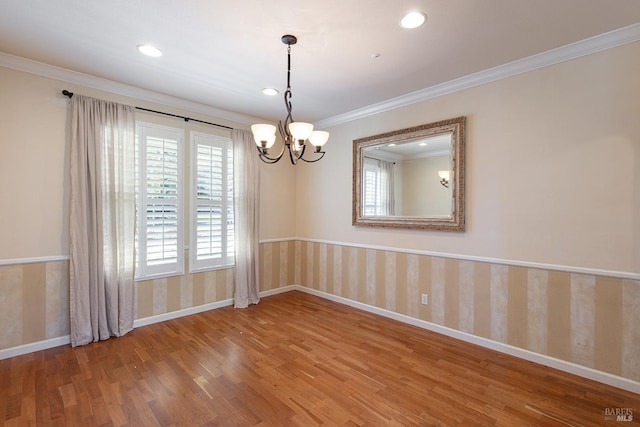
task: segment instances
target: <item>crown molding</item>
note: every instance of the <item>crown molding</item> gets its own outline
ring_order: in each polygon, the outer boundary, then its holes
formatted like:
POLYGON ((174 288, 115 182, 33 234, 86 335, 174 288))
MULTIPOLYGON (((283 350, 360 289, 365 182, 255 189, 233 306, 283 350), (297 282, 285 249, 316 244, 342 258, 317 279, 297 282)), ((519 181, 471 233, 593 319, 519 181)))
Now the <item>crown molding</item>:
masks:
POLYGON ((640 22, 629 26, 618 29, 580 41, 485 70, 384 101, 345 113, 317 121, 314 125, 319 128, 325 128, 341 124, 399 108, 463 90, 545 67, 630 43, 640 41, 640 22))
MULTIPOLYGON (((315 123, 315 127, 326 128, 406 106, 506 78, 630 43, 640 41, 640 23, 631 25, 548 51, 416 91, 345 113, 320 120, 315 123)), ((0 66, 49 78, 163 105, 248 125, 261 121, 262 119, 171 96, 102 78, 81 73, 20 57, 0 52, 0 66)))
POLYGON ((234 122, 248 125, 264 120, 258 118, 175 97, 129 85, 106 79, 82 73, 51 65, 21 57, 0 52, 0 67, 3 67, 73 84, 92 88, 115 94, 176 108, 195 113, 199 113, 234 122))

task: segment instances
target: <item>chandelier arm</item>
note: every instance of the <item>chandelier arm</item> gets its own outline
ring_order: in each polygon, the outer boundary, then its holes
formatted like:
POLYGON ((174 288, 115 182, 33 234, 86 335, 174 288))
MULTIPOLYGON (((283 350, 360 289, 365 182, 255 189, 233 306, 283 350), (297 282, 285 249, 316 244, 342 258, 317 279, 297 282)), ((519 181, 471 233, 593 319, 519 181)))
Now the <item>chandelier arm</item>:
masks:
POLYGON ((294 154, 294 156, 296 159, 296 161, 302 158, 306 149, 306 144, 304 144, 298 152, 299 153, 294 154))
POLYGON ((294 155, 293 150, 292 150, 289 145, 289 154, 290 160, 292 164, 292 165, 296 165, 297 163, 298 158, 294 155))
POLYGON ((291 163, 296 164, 300 159, 305 160, 301 158, 304 154, 305 149, 306 151, 307 146, 306 144, 304 145, 297 151, 291 148, 292 144, 295 148, 295 143, 294 141, 289 147, 289 156, 291 159, 291 163))
POLYGON ((278 155, 276 157, 272 157, 262 151, 260 147, 257 147, 259 154, 260 159, 264 162, 267 163, 271 163, 269 164, 275 163, 281 159, 284 153, 284 146, 278 155))
POLYGON ((265 163, 270 164, 274 164, 279 161, 279 158, 271 159, 273 158, 268 157, 261 153, 259 155, 259 159, 265 163))
POLYGON ((313 163, 318 161, 322 159, 324 156, 326 152, 324 151, 320 151, 315 153, 320 154, 322 154, 317 159, 309 160, 305 159, 301 157, 300 156, 300 160, 302 160, 305 162, 309 163, 313 163))
MULTIPOLYGON (((258 150, 260 158, 266 163, 275 163, 281 159, 285 151, 286 145, 284 143, 279 153, 274 157, 269 156, 268 154, 264 152, 262 148, 258 146, 256 147, 258 150)), ((279 123, 279 128, 281 128, 281 123, 279 123)), ((282 130, 280 129, 281 134, 282 134, 282 130)))

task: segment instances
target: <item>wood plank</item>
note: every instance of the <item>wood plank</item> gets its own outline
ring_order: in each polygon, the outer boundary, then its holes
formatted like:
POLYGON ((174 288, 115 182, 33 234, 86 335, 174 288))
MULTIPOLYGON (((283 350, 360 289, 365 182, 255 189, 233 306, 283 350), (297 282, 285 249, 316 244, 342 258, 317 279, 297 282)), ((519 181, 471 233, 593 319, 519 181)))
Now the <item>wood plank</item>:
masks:
POLYGON ((631 393, 333 302, 299 292, 290 292, 261 299, 261 303, 241 311, 227 307, 136 329, 125 336, 74 349, 65 346, 0 361, 0 425, 205 425, 377 425, 533 425, 603 425, 605 408, 632 408, 640 414, 640 395, 631 393))

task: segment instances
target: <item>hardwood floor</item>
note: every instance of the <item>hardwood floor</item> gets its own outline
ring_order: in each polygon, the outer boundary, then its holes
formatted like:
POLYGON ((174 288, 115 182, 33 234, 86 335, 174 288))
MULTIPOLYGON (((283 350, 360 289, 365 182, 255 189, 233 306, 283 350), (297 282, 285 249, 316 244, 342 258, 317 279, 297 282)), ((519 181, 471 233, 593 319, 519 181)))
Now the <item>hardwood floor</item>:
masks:
POLYGON ((225 308, 135 329, 126 336, 73 349, 65 346, 0 361, 0 422, 7 426, 40 425, 100 426, 293 425, 494 425, 511 426, 534 425, 616 425, 604 419, 605 408, 634 408, 635 421, 640 417, 640 395, 604 385, 299 292, 290 292, 262 299, 258 305, 245 310, 225 308))

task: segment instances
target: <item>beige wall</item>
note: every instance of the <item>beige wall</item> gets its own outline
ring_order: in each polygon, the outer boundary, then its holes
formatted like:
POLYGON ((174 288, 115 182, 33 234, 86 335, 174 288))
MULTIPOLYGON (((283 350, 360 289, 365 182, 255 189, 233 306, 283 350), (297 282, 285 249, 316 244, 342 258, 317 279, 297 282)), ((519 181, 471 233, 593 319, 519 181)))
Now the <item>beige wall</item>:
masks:
POLYGON ((512 266, 350 246, 304 241, 267 242, 261 246, 263 283, 285 283, 285 277, 305 287, 443 326, 636 381, 640 381, 640 310, 640 281, 543 269, 512 266), (429 294, 429 303, 423 306, 419 300, 422 293, 429 294), (295 260, 296 269, 291 271, 290 260, 295 260))
POLYGON ((606 270, 640 273, 640 96, 640 43, 636 42, 427 101, 332 127, 325 160, 313 165, 299 168, 297 177, 299 188, 297 195, 298 237, 339 242, 364 244, 606 270), (353 139, 440 120, 467 115, 466 188, 466 232, 461 234, 356 228, 351 226, 351 168, 353 139), (317 191, 309 191, 316 183, 317 191))
POLYGON ((0 265, 0 350, 34 342, 61 337, 69 334, 69 264, 67 260, 57 262, 44 262, 10 265, 0 265))
MULTIPOLYGON (((0 324, 3 328, 0 332, 0 350, 50 339, 68 336, 70 332, 69 319, 69 261, 50 261, 7 265, 0 265, 0 324)), ((137 282, 135 287, 136 295, 136 319, 142 319, 227 300, 233 298, 233 269, 222 269, 137 282)))
MULTIPOLYGON (((634 43, 457 93, 333 127, 324 161, 292 167, 285 162, 262 168, 261 239, 278 240, 260 245, 262 290, 298 284, 511 345, 640 381, 639 351, 640 281, 609 274, 570 274, 572 267, 619 271, 635 278, 640 271, 640 148, 640 43, 634 43), (467 232, 459 233, 355 228, 351 226, 351 141, 356 138, 461 115, 467 115, 467 232), (496 261, 463 260, 466 255, 549 264, 554 268, 523 268, 496 261), (429 306, 418 305, 420 292, 430 294, 429 306), (415 254, 421 251, 450 254, 448 258, 415 254), (381 251, 373 246, 399 249, 381 251)), ((128 101, 122 97, 6 69, 0 68, 0 144, 3 154, 0 158, 0 260, 67 255, 68 153, 65 128, 68 101, 58 94, 63 88, 108 99, 128 101)), ((4 328, 0 336, 0 349, 68 334, 68 261, 0 265, 0 319, 4 328)), ((230 298, 230 269, 138 283, 138 319, 230 298)), ((180 113, 174 109, 128 100, 135 104, 180 113)))
POLYGON ((2 205, 0 212, 0 259, 10 259, 30 257, 66 255, 68 246, 68 210, 66 200, 68 196, 68 152, 66 148, 67 99, 60 95, 61 83, 0 67, 0 160, 0 198, 2 205))
MULTIPOLYGON (((640 281, 588 274, 581 274, 438 257, 409 253, 295 240, 285 240, 260 244, 261 290, 265 291, 296 284, 454 329, 640 382, 640 329, 640 281), (421 305, 419 296, 422 292, 429 294, 429 305, 421 305)), ((0 350, 69 334, 68 319, 68 261, 0 266, 0 323, 4 325, 0 340, 0 350)), ((137 320, 232 298, 232 268, 139 282, 137 288, 137 320)))
POLYGON ((640 382, 640 331, 640 185, 640 43, 636 42, 470 89, 332 127, 325 162, 297 169, 298 191, 296 201, 298 245, 293 256, 302 266, 295 283, 325 292, 608 373, 640 382), (352 227, 351 222, 351 199, 352 143, 354 139, 462 115, 467 116, 466 165, 466 232, 456 233, 352 227), (429 306, 419 305, 421 293, 429 293, 429 306), (324 183, 316 192, 305 191, 314 183, 324 183), (425 254, 448 254, 439 258, 425 254))
MULTIPOLYGON (((69 335, 69 308, 68 235, 69 159, 67 129, 68 98, 61 95, 63 88, 87 95, 241 128, 249 127, 218 118, 164 106, 0 67, 0 174, 0 284, 0 350, 49 339, 69 335)), ((140 319, 230 299, 233 295, 233 268, 138 282, 136 286, 136 318, 140 319)), ((284 161, 277 165, 264 165, 261 169, 262 210, 269 214, 260 216, 262 238, 286 238, 295 227, 294 202, 295 192, 288 189, 296 170, 284 161)), ((137 120, 185 129, 185 156, 188 156, 189 130, 229 136, 228 130, 138 111, 136 115, 137 120)), ((185 215, 188 214, 189 200, 184 198, 185 215)), ((185 179, 189 180, 189 171, 185 169, 185 179)), ((184 241, 188 246, 188 232, 184 241)))
POLYGON ((452 215, 452 187, 447 188, 440 184, 439 170, 450 170, 450 155, 442 156, 426 157, 402 161, 403 203, 400 215, 417 216, 439 216, 452 215))
MULTIPOLYGON (((0 260, 40 257, 63 256, 68 254, 68 223, 69 169, 67 127, 68 98, 61 95, 61 90, 66 89, 88 95, 214 122, 233 127, 248 128, 248 126, 220 119, 134 99, 9 69, 0 67, 0 169, 0 198, 3 202, 0 211, 0 260)), ((265 184, 261 186, 263 205, 266 211, 274 215, 261 215, 261 238, 278 238, 289 237, 290 223, 295 227, 295 217, 292 209, 295 192, 287 189, 287 183, 293 182, 294 167, 282 162, 277 165, 264 165, 261 170, 265 184)), ((178 119, 137 111, 136 120, 229 136, 230 131, 178 119)), ((185 148, 188 148, 188 135, 185 131, 185 148)), ((185 197, 185 210, 189 202, 185 197)), ((189 176, 185 168, 185 180, 189 176)))

